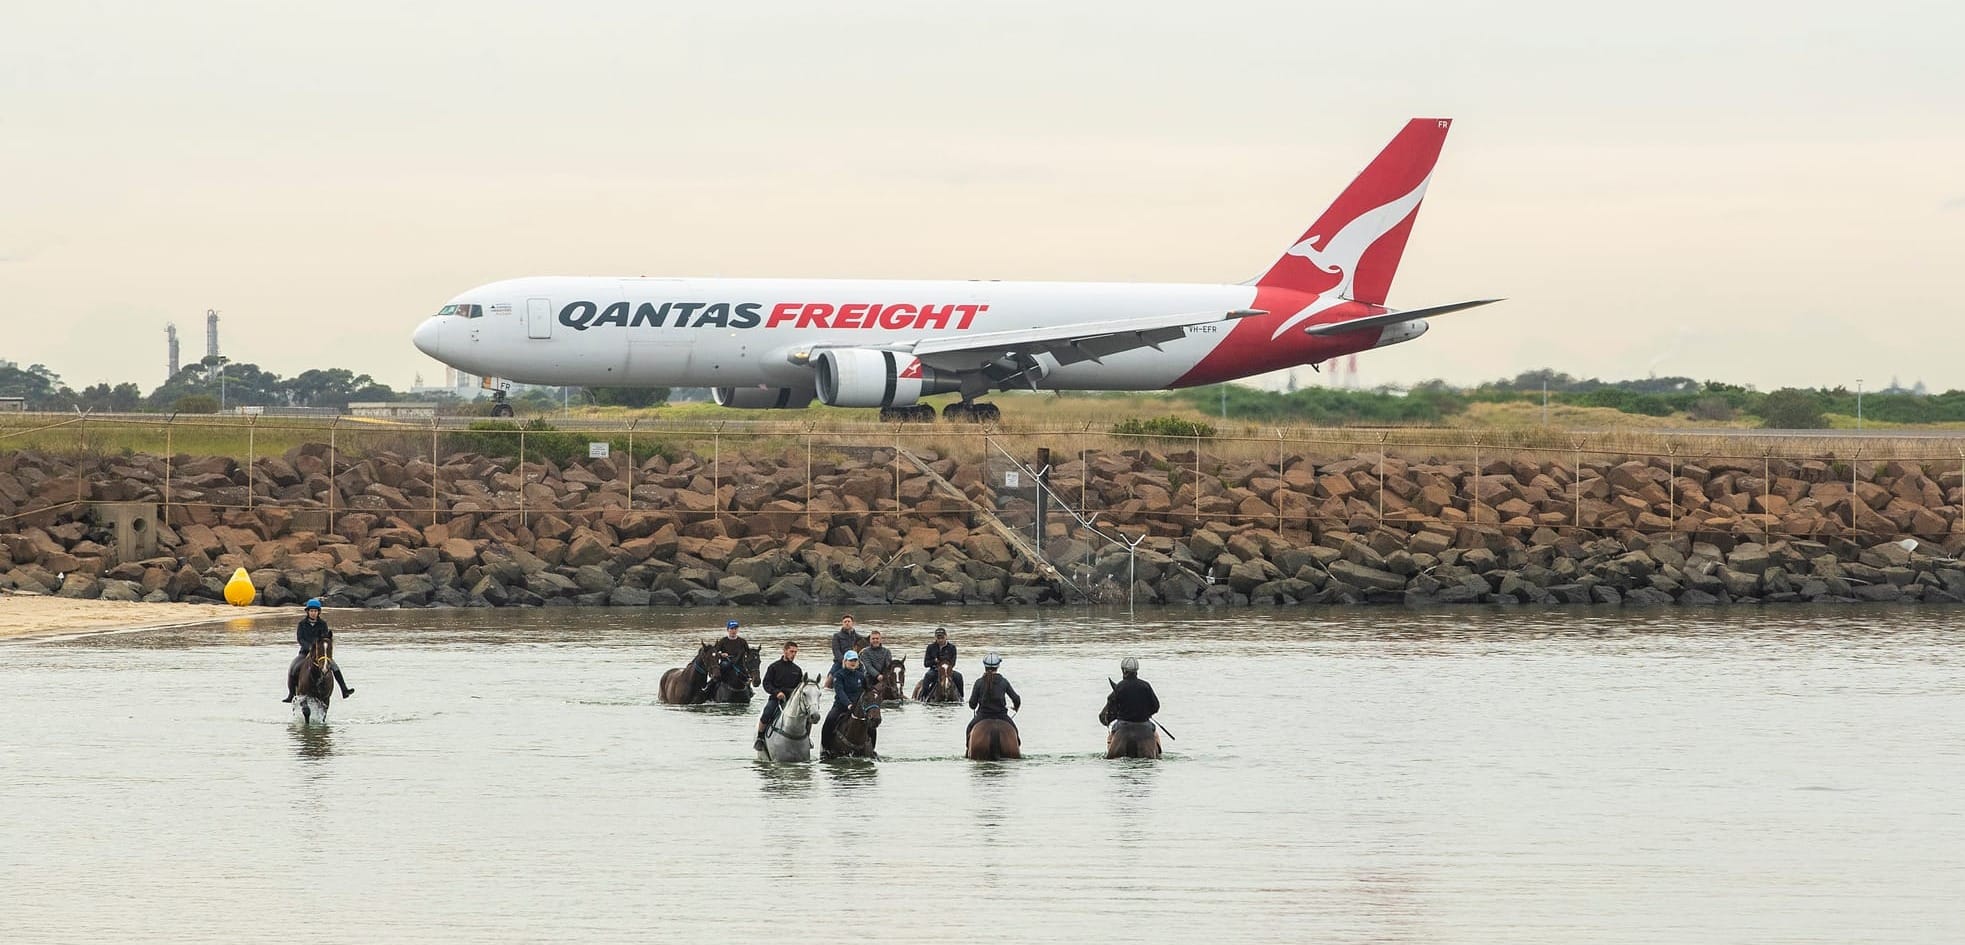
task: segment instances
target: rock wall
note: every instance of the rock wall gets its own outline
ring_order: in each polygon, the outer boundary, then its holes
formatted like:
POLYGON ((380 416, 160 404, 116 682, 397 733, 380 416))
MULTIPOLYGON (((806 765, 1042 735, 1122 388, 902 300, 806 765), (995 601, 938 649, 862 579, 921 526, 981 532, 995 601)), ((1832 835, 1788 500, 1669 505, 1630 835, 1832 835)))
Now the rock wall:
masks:
POLYGON ((1059 464, 1051 479, 1057 494, 1098 513, 1098 530, 1140 540, 1137 556, 1062 514, 1051 515, 1041 563, 1028 560, 986 526, 991 511, 1028 523, 1031 499, 996 495, 984 465, 920 453, 948 489, 880 447, 728 457, 715 469, 694 453, 650 457, 632 470, 609 459, 557 465, 453 453, 438 463, 381 452, 329 465, 327 446, 311 444, 243 466, 228 457, 64 457, 32 452, 0 453, 0 589, 124 600, 218 600, 235 566, 249 569, 266 605, 321 597, 332 606, 722 605, 1044 603, 1126 599, 1129 572, 1136 601, 1169 604, 1413 603, 1713 604, 1731 601, 1965 601, 1965 529, 1958 466, 1778 460, 1680 465, 1663 458, 1574 464, 1522 454, 1475 464, 1359 456, 1236 462, 1192 453, 1100 452, 1059 464), (163 503, 156 558, 122 561, 92 507, 113 500, 163 503))

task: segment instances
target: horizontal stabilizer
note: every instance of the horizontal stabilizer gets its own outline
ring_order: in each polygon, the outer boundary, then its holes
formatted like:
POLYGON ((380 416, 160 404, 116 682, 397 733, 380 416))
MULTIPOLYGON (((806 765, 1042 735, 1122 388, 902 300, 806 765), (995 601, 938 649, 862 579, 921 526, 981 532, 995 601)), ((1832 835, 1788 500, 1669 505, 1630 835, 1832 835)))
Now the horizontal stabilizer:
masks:
POLYGON ((1494 303, 1503 299, 1485 299, 1459 302, 1424 308, 1392 312, 1343 321, 1311 325, 1304 328, 1304 333, 1315 336, 1331 335, 1380 328, 1392 325, 1437 316, 1494 303))

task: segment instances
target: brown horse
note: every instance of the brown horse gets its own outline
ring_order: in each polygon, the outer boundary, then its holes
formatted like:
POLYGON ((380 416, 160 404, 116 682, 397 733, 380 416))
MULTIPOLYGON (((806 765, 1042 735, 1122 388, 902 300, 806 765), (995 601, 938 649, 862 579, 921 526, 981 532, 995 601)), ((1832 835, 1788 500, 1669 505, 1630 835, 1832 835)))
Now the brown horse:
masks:
POLYGON ((1021 755, 1019 731, 1009 719, 995 718, 986 718, 975 721, 968 733, 966 757, 973 760, 1019 759, 1021 755))
POLYGON ((1140 723, 1121 721, 1115 721, 1109 724, 1107 759, 1126 758, 1157 759, 1161 757, 1162 748, 1157 727, 1153 722, 1140 723))
POLYGON ((849 707, 845 715, 830 732, 822 731, 821 760, 827 760, 840 757, 856 757, 879 760, 874 745, 881 718, 881 705, 866 692, 858 702, 849 707))
POLYGON ((872 683, 873 696, 881 702, 897 702, 906 700, 905 678, 906 672, 904 664, 897 660, 889 662, 886 667, 872 683))
POLYGON ((917 686, 915 697, 919 701, 935 703, 961 702, 964 698, 961 679, 950 663, 940 663, 934 676, 923 679, 917 686))
POLYGON ((302 656, 295 693, 297 705, 301 713, 303 724, 326 723, 329 704, 334 691, 332 665, 332 637, 324 636, 316 639, 307 653, 302 656))
POLYGON ((662 677, 658 693, 659 700, 668 704, 693 705, 710 701, 715 695, 719 673, 721 652, 712 644, 704 641, 690 662, 683 667, 669 670, 662 677))

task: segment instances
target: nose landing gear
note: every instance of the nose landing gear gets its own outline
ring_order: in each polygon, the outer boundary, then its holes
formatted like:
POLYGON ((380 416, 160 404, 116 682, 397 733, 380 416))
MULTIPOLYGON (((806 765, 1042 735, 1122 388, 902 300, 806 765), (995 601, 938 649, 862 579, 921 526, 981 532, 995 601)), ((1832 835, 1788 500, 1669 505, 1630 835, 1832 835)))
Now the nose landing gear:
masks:
POLYGON ((496 417, 508 418, 514 415, 514 408, 507 399, 506 392, 502 390, 495 390, 492 394, 493 403, 491 409, 491 416, 496 417))

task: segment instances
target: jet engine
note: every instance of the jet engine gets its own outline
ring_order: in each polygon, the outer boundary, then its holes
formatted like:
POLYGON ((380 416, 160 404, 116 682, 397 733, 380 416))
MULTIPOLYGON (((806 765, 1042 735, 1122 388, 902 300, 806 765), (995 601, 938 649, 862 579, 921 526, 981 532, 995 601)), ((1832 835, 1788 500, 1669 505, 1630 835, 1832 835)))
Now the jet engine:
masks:
POLYGON ((722 387, 712 389, 713 402, 719 406, 737 409, 800 409, 809 405, 814 398, 814 391, 809 388, 747 387, 740 388, 722 387))
POLYGON ((961 386, 959 375, 927 367, 910 355, 875 349, 825 349, 814 358, 818 399, 831 406, 860 407, 888 407, 913 405, 923 396, 959 391, 961 386))

